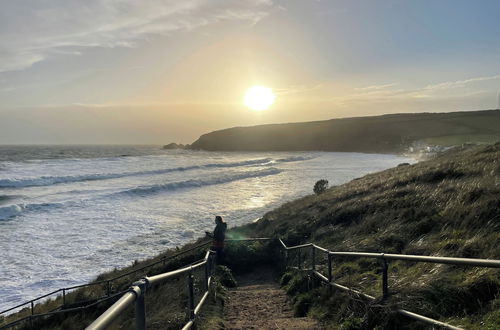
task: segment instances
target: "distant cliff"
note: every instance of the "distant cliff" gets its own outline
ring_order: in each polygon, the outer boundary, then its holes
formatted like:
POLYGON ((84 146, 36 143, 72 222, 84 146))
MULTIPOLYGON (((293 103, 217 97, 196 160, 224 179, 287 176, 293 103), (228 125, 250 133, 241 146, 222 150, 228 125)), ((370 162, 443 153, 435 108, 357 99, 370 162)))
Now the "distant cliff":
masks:
POLYGON ((500 110, 484 110, 479 111, 440 113, 393 114, 369 117, 358 117, 309 122, 280 124, 262 125, 250 127, 238 127, 220 130, 205 134, 189 146, 190 149, 197 149, 215 151, 299 151, 310 150, 356 152, 391 153, 404 151, 413 146, 426 144, 431 145, 453 145, 465 143, 490 143, 500 140, 500 110))

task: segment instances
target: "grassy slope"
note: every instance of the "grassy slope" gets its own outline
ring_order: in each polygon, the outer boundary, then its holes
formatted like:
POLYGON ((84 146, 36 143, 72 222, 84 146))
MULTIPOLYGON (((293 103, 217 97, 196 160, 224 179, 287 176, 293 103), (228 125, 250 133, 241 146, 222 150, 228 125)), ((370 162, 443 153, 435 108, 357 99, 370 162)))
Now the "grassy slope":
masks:
MULTIPOLYGON (((258 223, 245 226, 239 231, 267 236, 281 236, 290 244, 312 242, 336 251, 362 251, 460 257, 500 259, 500 143, 491 146, 451 151, 435 159, 409 166, 401 166, 354 180, 346 184, 329 189, 324 194, 317 196, 312 195, 286 204, 266 214, 258 223)), ((419 263, 392 262, 390 266, 390 289, 393 293, 392 302, 399 302, 409 310, 471 328, 479 327, 479 321, 487 324, 480 329, 489 328, 493 329, 500 324, 500 279, 498 270, 419 263)), ((376 296, 380 296, 380 266, 372 259, 335 259, 334 277, 338 283, 349 285, 376 296)), ((356 309, 347 301, 337 297, 334 304, 328 297, 310 311, 326 320, 340 324, 379 325, 365 309, 356 309), (333 304, 329 309, 325 307, 328 301, 333 304)))
POLYGON ((203 135, 189 147, 193 149, 216 150, 251 150, 255 151, 272 150, 314 150, 364 152, 387 152, 391 153, 405 151, 413 142, 420 141, 427 143, 448 146, 467 142, 476 143, 491 143, 500 140, 500 111, 496 110, 444 113, 396 114, 371 117, 360 117, 301 123, 262 125, 250 127, 237 127, 216 131, 203 135))

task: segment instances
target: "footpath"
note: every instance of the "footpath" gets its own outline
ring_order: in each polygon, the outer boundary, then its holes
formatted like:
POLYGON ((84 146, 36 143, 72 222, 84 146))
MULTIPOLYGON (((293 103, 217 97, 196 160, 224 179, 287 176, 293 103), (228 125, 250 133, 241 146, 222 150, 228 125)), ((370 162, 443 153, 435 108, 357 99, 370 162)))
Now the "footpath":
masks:
POLYGON ((319 324, 314 320, 306 317, 298 318, 294 317, 292 308, 289 300, 286 294, 279 286, 273 278, 272 270, 261 268, 247 275, 237 278, 238 283, 238 287, 230 290, 225 301, 224 312, 225 325, 226 329, 320 329, 319 324))

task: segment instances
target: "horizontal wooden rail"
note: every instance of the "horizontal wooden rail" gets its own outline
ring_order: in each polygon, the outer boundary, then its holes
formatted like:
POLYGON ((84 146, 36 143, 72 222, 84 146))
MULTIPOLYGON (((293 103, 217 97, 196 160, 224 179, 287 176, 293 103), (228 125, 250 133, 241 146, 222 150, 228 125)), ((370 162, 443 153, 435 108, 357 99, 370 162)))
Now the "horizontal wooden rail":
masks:
POLYGON ((487 259, 469 258, 442 257, 438 257, 417 255, 392 254, 380 253, 352 252, 340 252, 328 251, 328 253, 335 256, 359 257, 385 259, 388 260, 397 260, 419 262, 427 262, 445 264, 449 264, 465 266, 487 267, 494 268, 500 268, 500 260, 487 259))
POLYGON ((86 328, 88 330, 104 329, 110 325, 128 306, 132 304, 141 293, 140 287, 135 286, 131 287, 130 291, 126 293, 116 302, 94 321, 91 325, 86 328))
POLYGON ((190 272, 196 269, 205 265, 206 261, 203 261, 196 264, 186 267, 165 273, 164 273, 149 277, 145 277, 145 280, 151 285, 155 285, 160 283, 170 278, 183 274, 190 272))

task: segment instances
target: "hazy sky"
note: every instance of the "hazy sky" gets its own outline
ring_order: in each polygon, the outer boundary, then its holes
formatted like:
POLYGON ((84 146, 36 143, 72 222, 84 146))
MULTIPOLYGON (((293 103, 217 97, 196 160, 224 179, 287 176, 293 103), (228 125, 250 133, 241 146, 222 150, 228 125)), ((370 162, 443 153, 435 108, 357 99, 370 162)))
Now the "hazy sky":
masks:
POLYGON ((201 134, 217 129, 266 123, 304 121, 399 112, 440 112, 496 108, 500 89, 500 0, 438 0, 324 0, 276 1, 260 0, 238 1, 210 0, 0 0, 0 144, 33 143, 132 143, 137 144, 178 142, 191 143, 201 134), (270 109, 260 112, 251 111, 241 104, 245 90, 255 84, 272 87, 278 97, 270 109))

